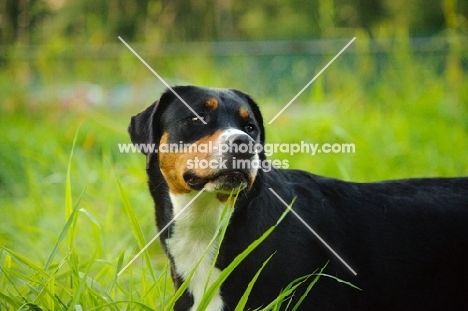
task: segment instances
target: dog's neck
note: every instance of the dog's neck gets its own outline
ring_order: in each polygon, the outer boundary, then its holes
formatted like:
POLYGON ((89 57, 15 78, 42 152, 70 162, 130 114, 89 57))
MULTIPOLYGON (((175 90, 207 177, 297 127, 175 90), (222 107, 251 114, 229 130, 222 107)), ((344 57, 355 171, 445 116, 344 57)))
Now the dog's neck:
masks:
MULTIPOLYGON (((219 276, 220 270, 214 267, 213 263, 219 241, 217 240, 211 243, 219 231, 221 220, 221 216, 226 204, 221 202, 214 193, 204 192, 191 203, 190 202, 198 193, 193 191, 186 194, 170 194, 170 198, 173 206, 173 216, 178 215, 172 226, 171 235, 167 240, 167 247, 174 261, 174 264, 177 274, 181 276, 183 280, 187 279, 194 268, 200 262, 190 282, 188 289, 194 299, 194 305, 191 310, 196 310, 205 291, 219 276)), ((218 292, 211 302, 207 310, 222 310, 223 302, 218 292)))

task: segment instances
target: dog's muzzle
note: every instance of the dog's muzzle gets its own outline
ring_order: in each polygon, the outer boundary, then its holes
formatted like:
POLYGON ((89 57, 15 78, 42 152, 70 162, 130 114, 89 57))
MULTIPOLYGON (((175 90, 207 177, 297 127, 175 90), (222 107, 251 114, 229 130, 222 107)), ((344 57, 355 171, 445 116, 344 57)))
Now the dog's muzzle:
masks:
POLYGON ((212 161, 215 167, 209 167, 205 169, 189 170, 183 174, 183 179, 189 187, 195 190, 200 190, 204 188, 208 191, 225 193, 238 192, 250 187, 255 179, 258 167, 258 155, 255 150, 255 142, 248 134, 236 129, 228 129, 223 132, 215 145, 216 149, 223 152, 218 152, 212 161))

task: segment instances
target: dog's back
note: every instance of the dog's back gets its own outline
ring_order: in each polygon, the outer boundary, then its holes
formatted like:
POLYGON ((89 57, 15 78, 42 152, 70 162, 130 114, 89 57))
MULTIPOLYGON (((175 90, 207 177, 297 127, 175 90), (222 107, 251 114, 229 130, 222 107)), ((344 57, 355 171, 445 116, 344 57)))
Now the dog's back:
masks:
MULTIPOLYGON (((305 172, 283 170, 266 173, 263 181, 289 203, 296 196, 292 209, 311 227, 357 272, 355 276, 323 246, 295 215, 289 214, 259 249, 240 266, 238 271, 223 287, 222 292, 236 293, 234 301, 243 293, 241 285, 246 275, 253 276, 256 270, 269 255, 276 253, 257 283, 269 286, 258 286, 251 296, 251 307, 258 306, 266 300, 273 300, 289 281, 312 272, 327 264, 324 273, 333 277, 322 276, 302 303, 301 310, 419 310, 460 309, 468 308, 468 286, 465 282, 468 277, 468 267, 464 263, 468 255, 468 179, 419 179, 392 181, 377 183, 352 183, 316 176, 305 172), (360 288, 359 290, 336 279, 347 281, 360 288)), ((243 233, 266 230, 284 210, 284 206, 268 191, 261 192, 241 199, 240 208, 235 210, 223 248, 223 253, 235 255, 253 241, 253 235, 243 233)), ((307 283, 295 295, 297 300, 305 289, 307 283)))

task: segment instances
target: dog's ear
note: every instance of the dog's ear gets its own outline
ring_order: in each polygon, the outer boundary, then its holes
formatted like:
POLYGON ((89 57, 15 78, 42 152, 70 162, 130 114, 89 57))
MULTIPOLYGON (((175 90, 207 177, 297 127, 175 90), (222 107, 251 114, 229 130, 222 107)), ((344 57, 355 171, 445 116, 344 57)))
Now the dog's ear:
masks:
MULTIPOLYGON (((128 129, 132 143, 135 145, 144 144, 154 144, 153 122, 153 118, 154 114, 157 109, 160 100, 158 100, 142 112, 132 117, 128 129)), ((147 148, 142 148, 141 152, 147 155, 147 148)))
POLYGON ((138 146, 138 148, 142 153, 146 155, 147 169, 152 158, 156 155, 158 150, 161 136, 160 129, 160 119, 164 109, 172 101, 172 93, 168 91, 162 94, 160 99, 156 101, 142 112, 132 117, 128 129, 132 143, 138 146), (148 145, 143 148, 142 144, 148 145))
POLYGON ((160 129, 160 117, 166 107, 173 99, 173 94, 167 89, 161 96, 160 98, 142 112, 132 117, 128 129, 131 138, 132 144, 155 144, 156 148, 158 146, 161 133, 159 133, 160 129))

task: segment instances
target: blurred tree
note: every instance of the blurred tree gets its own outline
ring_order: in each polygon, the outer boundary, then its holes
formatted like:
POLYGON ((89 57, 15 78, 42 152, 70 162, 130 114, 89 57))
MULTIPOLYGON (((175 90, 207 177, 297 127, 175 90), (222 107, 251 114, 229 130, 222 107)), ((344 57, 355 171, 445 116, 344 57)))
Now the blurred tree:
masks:
POLYGON ((177 41, 183 38, 183 40, 194 41, 214 39, 217 33, 216 28, 216 15, 215 4, 216 0, 193 0, 189 1, 177 0, 162 0, 162 11, 159 17, 159 25, 164 34, 164 39, 170 41, 177 41))
POLYGON ((45 1, 41 0, 4 0, 0 2, 0 45, 8 45, 17 42, 25 44, 30 43, 31 35, 31 29, 38 27, 49 14, 49 8, 45 1))
POLYGON ((79 1, 67 1, 54 15, 55 23, 48 26, 54 31, 65 37, 70 38, 75 42, 80 42, 101 43, 104 39, 107 41, 111 39, 115 42, 116 36, 120 36, 134 40, 144 35, 147 12, 148 0, 112 0, 108 1, 98 0, 83 0, 79 1), (97 42, 93 41, 96 37, 100 38, 97 42))
POLYGON ((355 1, 351 0, 336 0, 336 8, 335 13, 338 26, 342 27, 363 28, 368 30, 377 25, 383 18, 387 16, 384 6, 383 0, 376 1, 374 0, 359 0, 355 1))
MULTIPOLYGON (((165 41, 259 40, 280 39, 302 39, 322 36, 331 37, 342 28, 358 28, 370 30, 381 26, 407 29, 414 34, 433 34, 441 31, 447 27, 447 18, 442 0, 271 0, 250 1, 246 0, 160 0, 156 1, 142 0, 1 0, 0 5, 0 44, 7 45, 19 42, 25 44, 46 43, 61 37, 61 42, 100 43, 108 41, 114 42, 119 35, 130 41, 158 42, 165 41)), ((467 29, 468 1, 454 0, 452 5, 459 29, 467 29)))

